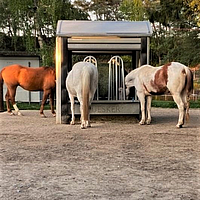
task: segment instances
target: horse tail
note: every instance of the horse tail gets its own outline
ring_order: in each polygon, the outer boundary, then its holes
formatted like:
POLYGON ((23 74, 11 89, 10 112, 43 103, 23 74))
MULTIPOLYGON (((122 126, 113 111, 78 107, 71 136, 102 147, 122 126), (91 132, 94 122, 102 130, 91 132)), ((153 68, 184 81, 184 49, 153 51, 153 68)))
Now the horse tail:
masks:
POLYGON ((189 121, 190 116, 189 115, 190 100, 190 96, 192 92, 193 88, 193 75, 192 71, 188 68, 187 67, 186 76, 186 81, 185 88, 187 101, 186 104, 186 121, 189 121))
POLYGON ((90 73, 86 70, 84 70, 82 76, 82 93, 83 103, 82 107, 83 111, 83 120, 88 120, 89 110, 89 100, 90 84, 90 73))
POLYGON ((3 84, 4 80, 3 79, 2 73, 3 69, 0 73, 0 111, 4 111, 3 98, 3 84))

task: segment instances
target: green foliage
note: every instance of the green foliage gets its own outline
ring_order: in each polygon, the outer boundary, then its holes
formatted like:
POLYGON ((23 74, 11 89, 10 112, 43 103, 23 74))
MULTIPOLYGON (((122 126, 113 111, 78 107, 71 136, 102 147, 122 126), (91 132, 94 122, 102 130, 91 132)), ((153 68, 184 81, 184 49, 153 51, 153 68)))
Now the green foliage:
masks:
MULTIPOLYGON (((173 101, 165 101, 157 100, 153 100, 152 103, 152 107, 156 107, 169 108, 177 108, 177 106, 175 102, 173 101)), ((190 101, 190 108, 200 108, 200 99, 197 101, 190 101)))
POLYGON ((61 19, 88 19, 88 14, 79 9, 74 7, 69 0, 59 0, 61 1, 53 0, 11 0, 0 0, 0 51, 25 51, 30 52, 37 53, 41 55, 42 61, 42 65, 53 65, 54 61, 55 37, 57 21, 61 19))
POLYGON ((25 51, 39 54, 42 59, 42 65, 54 65, 55 33, 58 20, 67 19, 78 19, 85 20, 89 19, 89 13, 96 17, 96 20, 150 20, 153 30, 153 35, 151 38, 151 43, 150 60, 152 65, 156 66, 171 61, 178 61, 190 66, 194 66, 200 63, 199 12, 200 8, 197 0, 110 0, 106 1, 102 0, 75 0, 73 4, 68 0, 11 0, 0 0, 0 51, 25 51))
POLYGON ((145 19, 145 14, 144 16, 145 9, 143 5, 143 2, 140 0, 123 0, 123 1, 120 7, 120 11, 124 14, 124 18, 127 20, 136 21, 141 21, 145 19))
POLYGON ((74 4, 76 7, 80 7, 83 11, 87 12, 91 12, 96 18, 96 20, 121 20, 124 18, 119 10, 122 0, 106 0, 108 1, 102 0, 89 0, 91 1, 83 0, 75 0, 74 3, 74 4))
POLYGON ((153 36, 151 40, 151 65, 160 65, 167 62, 172 61, 178 61, 184 64, 189 66, 193 66, 197 65, 200 61, 199 53, 200 49, 199 42, 200 44, 199 34, 199 30, 194 28, 197 24, 192 11, 188 4, 183 0, 162 0, 158 1, 150 1, 145 5, 146 9, 146 14, 152 24, 153 30, 153 36))

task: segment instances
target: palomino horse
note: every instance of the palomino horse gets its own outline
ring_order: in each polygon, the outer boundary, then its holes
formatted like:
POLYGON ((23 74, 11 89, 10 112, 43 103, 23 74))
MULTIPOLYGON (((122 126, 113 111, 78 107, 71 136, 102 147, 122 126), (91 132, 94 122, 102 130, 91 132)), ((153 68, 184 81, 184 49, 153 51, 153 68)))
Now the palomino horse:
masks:
POLYGON ((3 81, 4 81, 7 87, 7 92, 5 96, 7 108, 8 113, 13 114, 10 107, 9 100, 12 104, 15 110, 18 115, 22 115, 18 108, 15 102, 15 98, 17 86, 21 86, 24 89, 30 91, 43 91, 43 97, 40 109, 40 116, 45 117, 44 112, 43 114, 44 105, 49 95, 50 97, 51 111, 53 115, 54 116, 55 116, 54 105, 53 107, 54 96, 55 84, 56 86, 55 77, 55 71, 53 68, 47 67, 32 68, 26 67, 16 64, 15 64, 3 68, 0 74, 0 82, 1 88, 3 85, 3 81))
POLYGON ((150 111, 151 107, 151 95, 154 94, 156 95, 165 93, 170 92, 179 109, 179 118, 178 122, 177 127, 181 128, 184 123, 184 116, 189 117, 189 95, 191 94, 193 87, 193 76, 191 70, 183 64, 176 62, 172 62, 159 67, 153 67, 149 65, 145 65, 138 68, 132 71, 127 75, 125 79, 125 83, 127 88, 127 95, 130 87, 135 86, 137 93, 139 99, 141 104, 141 112, 142 116, 140 124, 145 124, 145 96, 147 96, 147 118, 146 123, 150 125, 151 119, 151 115, 150 111))
POLYGON ((86 62, 79 62, 74 65, 72 69, 69 73, 66 79, 66 85, 71 103, 72 120, 71 123, 72 125, 75 124, 74 107, 74 97, 77 97, 79 102, 80 102, 81 124, 81 129, 85 128, 90 127, 90 123, 89 108, 92 100, 93 100, 95 92, 97 88, 98 80, 98 73, 97 69, 92 63, 86 62))

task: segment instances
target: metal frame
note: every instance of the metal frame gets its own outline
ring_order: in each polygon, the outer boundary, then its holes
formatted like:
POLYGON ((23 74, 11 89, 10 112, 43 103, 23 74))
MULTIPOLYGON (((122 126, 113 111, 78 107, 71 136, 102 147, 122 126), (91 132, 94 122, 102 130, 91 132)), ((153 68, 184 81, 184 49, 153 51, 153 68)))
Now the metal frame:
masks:
POLYGON ((122 58, 119 56, 113 56, 109 61, 109 72, 108 89, 108 100, 125 100, 125 84, 124 77, 125 79, 124 72, 124 66, 122 58))
MULTIPOLYGON (((133 69, 143 64, 148 64, 149 60, 149 38, 152 34, 152 30, 149 22, 140 22, 108 21, 81 21, 59 20, 57 26, 56 51, 56 113, 57 111, 56 119, 56 123, 60 124, 63 123, 67 123, 70 113, 70 105, 65 83, 68 72, 72 69, 72 55, 82 54, 87 55, 107 54, 112 55, 132 55, 132 65, 133 69)), ((120 115, 123 114, 139 114, 139 102, 136 98, 136 94, 134 94, 135 99, 131 100, 120 100, 96 100, 92 102, 91 114, 97 115, 108 114, 120 115)), ((78 103, 75 107, 75 113, 79 114, 78 103)))
MULTIPOLYGON (((89 62, 93 64, 97 67, 97 61, 95 57, 93 56, 89 56, 85 57, 83 61, 85 62, 89 62)), ((99 88, 97 85, 97 88, 94 99, 97 100, 99 100, 99 88)))

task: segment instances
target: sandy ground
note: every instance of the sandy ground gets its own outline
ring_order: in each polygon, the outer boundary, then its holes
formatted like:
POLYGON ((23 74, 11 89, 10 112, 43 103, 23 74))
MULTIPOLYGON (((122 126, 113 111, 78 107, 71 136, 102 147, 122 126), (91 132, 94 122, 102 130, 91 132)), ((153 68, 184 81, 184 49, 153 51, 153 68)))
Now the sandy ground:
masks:
POLYGON ((191 122, 181 129, 176 128, 178 113, 177 109, 167 109, 153 108, 152 111, 153 120, 151 125, 140 126, 133 117, 118 117, 112 118, 92 117, 92 128, 84 130, 80 130, 80 124, 74 125, 55 125, 55 119, 51 116, 50 111, 46 111, 47 118, 39 118, 39 111, 21 111, 25 116, 10 116, 6 113, 0 113, 0 200, 12 200, 16 199, 23 200, 97 200, 149 200, 153 199, 160 200, 200 200, 200 109, 191 110, 191 122))

